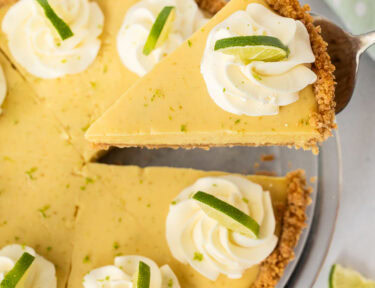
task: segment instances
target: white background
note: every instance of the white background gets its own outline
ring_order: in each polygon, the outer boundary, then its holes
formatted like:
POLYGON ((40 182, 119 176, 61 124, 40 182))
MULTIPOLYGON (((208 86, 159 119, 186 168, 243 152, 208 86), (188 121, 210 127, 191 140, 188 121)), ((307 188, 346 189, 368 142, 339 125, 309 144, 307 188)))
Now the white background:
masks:
MULTIPOLYGON (((323 288, 328 287, 328 281, 329 269, 333 263, 339 263, 356 269, 367 276, 375 279, 375 62, 367 55, 363 55, 361 62, 357 87, 353 98, 346 110, 340 113, 337 120, 339 127, 343 151, 343 170, 344 186, 339 217, 333 242, 323 270, 314 288, 323 288)), ((314 12, 327 16, 338 23, 342 23, 322 0, 301 0, 302 3, 308 3, 314 12)))

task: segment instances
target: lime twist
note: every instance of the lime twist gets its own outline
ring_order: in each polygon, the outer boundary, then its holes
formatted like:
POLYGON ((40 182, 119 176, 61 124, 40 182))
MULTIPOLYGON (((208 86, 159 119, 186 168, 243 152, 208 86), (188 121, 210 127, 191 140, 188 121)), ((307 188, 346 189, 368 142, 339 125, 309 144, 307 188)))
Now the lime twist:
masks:
POLYGON ((47 18, 48 18, 59 34, 62 39, 63 40, 67 39, 73 36, 75 36, 74 35, 69 26, 57 15, 48 2, 48 0, 36 0, 40 5, 43 9, 47 18))
POLYGON ((254 36, 241 36, 221 39, 216 41, 214 49, 215 51, 219 51, 226 54, 235 56, 242 60, 243 62, 248 63, 255 61, 273 62, 280 61, 288 57, 290 52, 288 47, 286 46, 277 38, 269 36, 261 36, 258 35, 254 36))
POLYGON ((161 46, 167 39, 173 24, 175 17, 175 7, 171 6, 165 6, 162 10, 157 17, 152 27, 147 39, 143 50, 143 54, 147 56, 155 49, 161 46))
POLYGON ((204 212, 210 217, 218 221, 222 225, 232 231, 240 233, 248 237, 253 238, 258 238, 259 234, 260 228, 259 224, 250 216, 246 214, 237 208, 225 202, 210 194, 200 191, 194 194, 192 198, 198 202, 204 212))
POLYGON ((25 275, 28 271, 30 267, 35 259, 35 257, 28 253, 26 251, 18 260, 15 264, 13 268, 6 274, 4 278, 1 282, 0 284, 0 288, 20 288, 24 286, 23 284, 25 280, 25 275))
POLYGON ((141 261, 139 263, 137 272, 135 274, 133 281, 133 287, 136 288, 150 288, 151 272, 150 266, 145 263, 141 261))

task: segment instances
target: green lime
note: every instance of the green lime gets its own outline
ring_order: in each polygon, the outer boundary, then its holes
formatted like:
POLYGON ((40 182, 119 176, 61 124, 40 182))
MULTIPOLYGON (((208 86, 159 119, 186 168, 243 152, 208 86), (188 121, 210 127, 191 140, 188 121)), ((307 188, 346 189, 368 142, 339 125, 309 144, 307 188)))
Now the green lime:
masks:
POLYGON ((287 58, 290 52, 288 47, 286 46, 277 38, 269 36, 241 36, 235 37, 221 39, 216 41, 214 49, 215 51, 219 51, 226 54, 233 55, 239 57, 243 61, 247 63, 254 61, 274 62, 283 60, 283 59, 287 58))
POLYGON ((175 7, 171 6, 165 6, 162 10, 157 17, 152 27, 145 44, 143 51, 143 55, 148 55, 156 48, 161 46, 165 41, 168 37, 170 31, 172 27, 173 22, 175 18, 175 7))
POLYGON ((366 279, 356 271, 343 267, 337 264, 334 264, 331 269, 329 283, 330 288, 375 288, 375 282, 366 279))
POLYGON ((141 261, 140 261, 138 266, 138 270, 134 276, 133 285, 134 288, 150 288, 151 272, 150 266, 145 263, 141 261))
POLYGON ((75 36, 74 35, 70 28, 54 11, 48 2, 48 0, 36 0, 40 5, 43 9, 47 18, 48 18, 59 34, 62 39, 63 40, 67 39, 73 36, 75 36))
POLYGON ((210 217, 218 221, 222 225, 227 228, 231 230, 242 234, 248 237, 257 238, 259 235, 260 226, 254 219, 237 208, 225 202, 210 194, 200 191, 194 194, 192 198, 196 200, 200 205, 204 212, 210 217))
POLYGON ((25 275, 35 259, 35 257, 30 254, 26 252, 18 259, 13 268, 6 274, 4 278, 0 284, 0 288, 19 288, 23 286, 21 280, 23 277, 25 275))

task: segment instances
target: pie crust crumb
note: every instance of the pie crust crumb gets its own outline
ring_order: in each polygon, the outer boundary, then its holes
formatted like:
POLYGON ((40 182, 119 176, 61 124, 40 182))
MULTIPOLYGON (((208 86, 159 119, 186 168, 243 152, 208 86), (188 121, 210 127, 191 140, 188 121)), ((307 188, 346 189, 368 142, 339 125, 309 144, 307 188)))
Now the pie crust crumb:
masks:
POLYGON ((311 203, 310 195, 313 189, 306 187, 306 183, 305 172, 302 170, 298 170, 287 174, 288 184, 288 192, 287 203, 282 218, 282 222, 281 233, 278 245, 274 251, 261 265, 260 271, 257 279, 250 288, 268 288, 275 287, 280 280, 289 262, 293 260, 295 256, 294 250, 299 240, 301 234, 306 225, 307 216, 306 213, 306 209, 311 203))

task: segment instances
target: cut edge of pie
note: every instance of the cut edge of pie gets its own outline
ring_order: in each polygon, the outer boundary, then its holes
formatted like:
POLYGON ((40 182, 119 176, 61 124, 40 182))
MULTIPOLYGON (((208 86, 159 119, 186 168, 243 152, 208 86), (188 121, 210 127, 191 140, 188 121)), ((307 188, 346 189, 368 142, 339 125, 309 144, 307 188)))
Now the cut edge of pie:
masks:
MULTIPOLYGON (((313 25, 313 17, 309 14, 310 8, 308 4, 301 6, 298 0, 265 0, 268 5, 279 15, 301 21, 307 29, 310 37, 311 46, 316 59, 312 66, 313 71, 316 73, 318 79, 313 85, 313 90, 317 105, 317 111, 312 113, 309 118, 309 125, 317 130, 317 136, 306 141, 303 144, 294 142, 270 143, 264 143, 260 144, 252 143, 239 143, 217 144, 213 143, 207 144, 200 144, 196 143, 188 144, 167 145, 159 144, 144 144, 140 145, 126 144, 114 144, 97 142, 86 134, 86 139, 90 141, 94 147, 102 149, 107 149, 113 146, 122 148, 138 146, 139 147, 145 147, 150 149, 167 148, 187 148, 185 149, 199 148, 208 149, 212 147, 223 146, 231 147, 232 146, 270 146, 279 145, 291 147, 300 148, 307 150, 312 150, 314 154, 318 154, 319 150, 318 144, 323 142, 333 135, 332 130, 337 128, 335 120, 335 87, 334 74, 335 68, 327 51, 327 44, 323 39, 321 35, 321 27, 313 25)), ((203 9, 213 14, 217 13, 225 6, 227 2, 223 0, 196 0, 197 4, 203 9)))
POLYGON ((312 188, 307 188, 306 183, 305 172, 302 170, 297 170, 287 174, 288 187, 287 196, 287 204, 285 209, 283 212, 281 232, 279 241, 276 248, 269 257, 268 256, 261 265, 259 274, 257 279, 250 288, 271 288, 275 287, 282 277, 287 266, 295 257, 294 249, 298 243, 303 230, 306 226, 307 217, 306 210, 311 202, 310 194, 312 193, 312 188))

